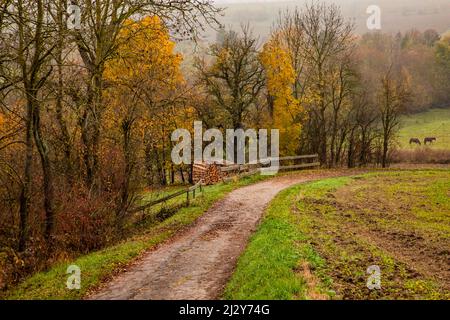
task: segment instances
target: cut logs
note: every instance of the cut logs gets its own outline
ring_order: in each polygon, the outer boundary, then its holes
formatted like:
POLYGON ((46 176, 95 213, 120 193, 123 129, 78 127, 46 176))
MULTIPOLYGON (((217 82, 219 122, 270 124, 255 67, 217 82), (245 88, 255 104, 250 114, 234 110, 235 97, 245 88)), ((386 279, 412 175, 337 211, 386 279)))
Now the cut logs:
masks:
POLYGON ((222 181, 223 177, 220 164, 215 163, 207 164, 207 163, 201 164, 193 164, 193 180, 195 184, 202 179, 205 185, 212 185, 222 181))

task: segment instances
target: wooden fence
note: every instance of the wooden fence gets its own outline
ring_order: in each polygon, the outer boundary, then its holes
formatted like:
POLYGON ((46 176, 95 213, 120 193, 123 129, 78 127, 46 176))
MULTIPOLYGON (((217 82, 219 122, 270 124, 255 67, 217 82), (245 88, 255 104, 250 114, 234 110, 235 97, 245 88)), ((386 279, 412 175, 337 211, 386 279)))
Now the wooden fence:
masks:
MULTIPOLYGON (((320 162, 318 160, 318 154, 313 155, 305 155, 276 158, 268 158, 260 161, 260 163, 256 164, 231 165, 220 168, 221 172, 229 176, 223 178, 223 181, 228 181, 233 180, 235 176, 242 177, 252 175, 260 171, 261 167, 270 166, 273 160, 279 160, 279 170, 291 170, 316 167, 320 166, 320 162), (311 161, 306 163, 296 163, 304 160, 311 161), (285 162, 289 162, 292 164, 286 165, 281 165, 285 162)), ((179 191, 159 199, 154 200, 144 205, 128 210, 129 213, 144 212, 149 208, 159 204, 164 203, 174 198, 179 197, 184 195, 186 198, 186 206, 190 204, 191 193, 193 199, 195 199, 197 190, 203 193, 203 180, 200 180, 194 185, 188 188, 179 191)))
POLYGON ((260 160, 260 163, 256 164, 232 165, 225 167, 221 168, 222 172, 227 172, 225 173, 234 172, 238 173, 245 172, 243 173, 258 169, 261 167, 269 167, 273 161, 278 160, 279 170, 292 170, 306 168, 310 168, 317 167, 321 165, 318 159, 318 154, 314 154, 312 155, 308 155, 290 156, 278 158, 268 158, 260 160), (300 161, 298 160, 304 161, 306 160, 310 162, 304 163, 295 163, 300 161), (291 162, 291 165, 282 165, 286 162, 291 162))
POLYGON ((318 159, 318 154, 314 154, 312 155, 289 156, 287 157, 278 158, 280 166, 279 165, 279 170, 291 170, 309 168, 319 167, 321 165, 318 159), (308 160, 312 162, 302 163, 295 163, 299 161, 300 159, 301 161, 308 160), (294 164, 288 165, 282 165, 283 162, 291 162, 294 164))
POLYGON ((203 192, 203 186, 202 188, 203 183, 201 180, 194 185, 192 186, 169 195, 152 201, 147 203, 144 205, 128 210, 129 213, 143 212, 147 209, 159 204, 167 202, 167 201, 183 195, 186 197, 186 203, 187 207, 190 203, 190 199, 191 195, 192 192, 192 198, 195 199, 197 190, 198 188, 199 192, 203 192))
POLYGON ((222 167, 221 169, 222 173, 226 175, 222 180, 226 182, 231 181, 237 176, 240 178, 252 175, 256 173, 260 172, 260 165, 258 164, 244 164, 242 165, 231 165, 226 167, 222 167))

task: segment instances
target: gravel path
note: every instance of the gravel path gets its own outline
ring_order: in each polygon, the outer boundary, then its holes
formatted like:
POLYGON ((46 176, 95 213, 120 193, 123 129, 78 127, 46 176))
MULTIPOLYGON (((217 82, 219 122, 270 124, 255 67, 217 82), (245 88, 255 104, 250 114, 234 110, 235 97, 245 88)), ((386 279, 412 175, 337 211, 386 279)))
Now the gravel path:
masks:
MULTIPOLYGON (((268 203, 283 189, 295 184, 333 176, 344 175, 339 171, 329 171, 310 174, 303 174, 283 176, 235 190, 216 203, 184 233, 178 236, 172 241, 147 254, 138 262, 123 273, 116 277, 88 299, 135 299, 139 300, 156 299, 218 299, 235 267, 238 258, 247 244, 249 237, 256 228, 268 203)), ((344 174, 351 174, 346 170, 344 174)))

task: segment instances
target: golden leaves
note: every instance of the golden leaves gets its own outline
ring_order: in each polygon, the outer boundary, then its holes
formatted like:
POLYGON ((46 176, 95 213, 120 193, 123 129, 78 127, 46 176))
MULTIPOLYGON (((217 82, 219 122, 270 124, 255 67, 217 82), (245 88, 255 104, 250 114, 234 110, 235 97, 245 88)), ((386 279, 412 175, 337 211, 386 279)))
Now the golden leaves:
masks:
POLYGON ((264 46, 263 50, 260 55, 260 59, 265 69, 267 82, 268 93, 274 98, 273 123, 274 127, 280 130, 280 147, 282 153, 295 153, 300 136, 301 125, 298 120, 300 114, 304 111, 298 99, 293 96, 293 85, 295 81, 295 71, 288 53, 275 43, 275 41, 269 41, 264 46))

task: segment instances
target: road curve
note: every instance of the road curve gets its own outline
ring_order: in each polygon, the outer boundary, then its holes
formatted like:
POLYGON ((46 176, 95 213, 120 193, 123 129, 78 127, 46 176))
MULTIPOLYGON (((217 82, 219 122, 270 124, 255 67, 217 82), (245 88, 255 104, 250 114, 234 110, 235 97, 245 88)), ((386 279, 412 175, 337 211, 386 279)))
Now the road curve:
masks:
POLYGON ((269 202, 282 190, 295 184, 330 177, 350 174, 351 171, 319 171, 278 177, 232 191, 223 199, 216 203, 186 231, 173 240, 146 254, 135 264, 126 271, 120 274, 92 295, 88 299, 112 300, 187 299, 195 300, 214 299, 220 298, 224 288, 235 267, 238 258, 245 248, 250 236, 257 226, 269 202))

